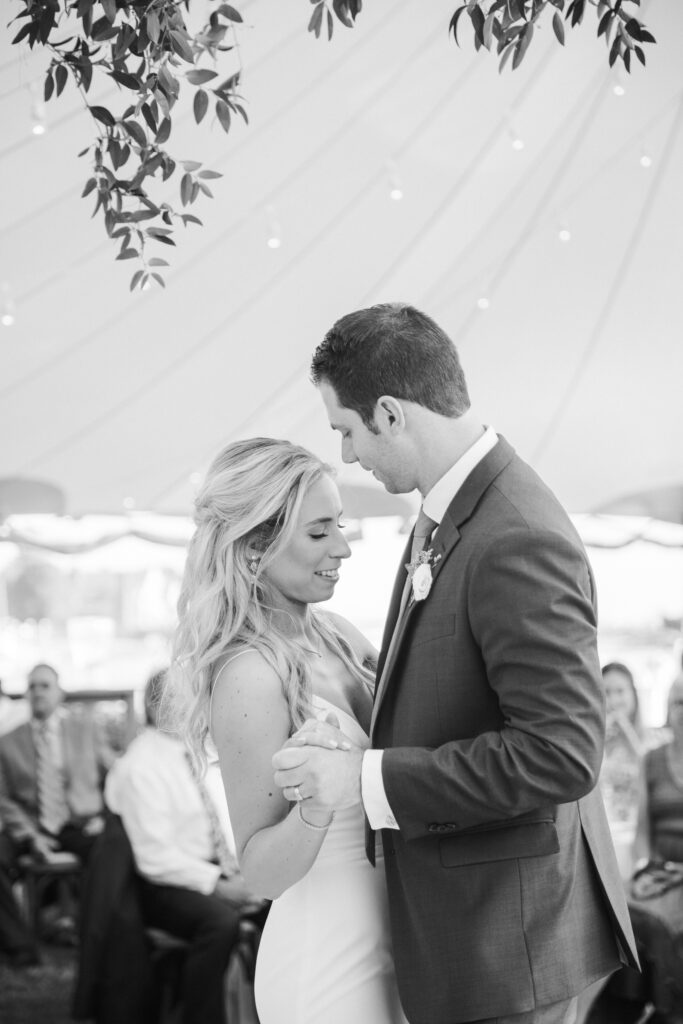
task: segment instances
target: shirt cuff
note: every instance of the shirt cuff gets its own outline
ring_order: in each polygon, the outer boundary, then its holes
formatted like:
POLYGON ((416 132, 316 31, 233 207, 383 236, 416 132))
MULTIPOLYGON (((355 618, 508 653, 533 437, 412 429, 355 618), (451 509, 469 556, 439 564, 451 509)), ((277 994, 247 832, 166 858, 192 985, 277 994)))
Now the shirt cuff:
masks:
POLYGON ((207 863, 201 865, 196 874, 196 884, 186 886, 189 888, 194 888, 205 895, 209 895, 214 892, 217 883, 221 873, 220 867, 211 863, 207 863))
POLYGON ((375 830, 386 828, 395 829, 399 828, 385 792, 382 774, 382 750, 366 750, 363 756, 361 771, 361 794, 365 812, 371 827, 375 830))

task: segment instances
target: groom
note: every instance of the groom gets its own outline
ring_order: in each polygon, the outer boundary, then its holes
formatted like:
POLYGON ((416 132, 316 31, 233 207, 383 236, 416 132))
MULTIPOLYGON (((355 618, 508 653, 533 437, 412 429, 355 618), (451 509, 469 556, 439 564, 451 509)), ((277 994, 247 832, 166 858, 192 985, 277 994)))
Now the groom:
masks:
POLYGON ((312 745, 275 754, 276 782, 336 806, 361 797, 370 826, 382 836, 398 983, 406 1015, 413 1024, 452 1024, 493 1019, 518 1024, 572 1024, 578 994, 593 982, 638 959, 601 799, 595 788, 603 751, 604 709, 597 649, 594 580, 581 542, 556 498, 502 437, 476 419, 454 345, 431 318, 407 305, 387 304, 351 313, 335 323, 313 356, 312 371, 333 428, 340 432, 343 461, 358 462, 394 494, 418 489, 424 500, 415 531, 398 571, 382 645, 369 752, 353 748, 347 754, 312 745))

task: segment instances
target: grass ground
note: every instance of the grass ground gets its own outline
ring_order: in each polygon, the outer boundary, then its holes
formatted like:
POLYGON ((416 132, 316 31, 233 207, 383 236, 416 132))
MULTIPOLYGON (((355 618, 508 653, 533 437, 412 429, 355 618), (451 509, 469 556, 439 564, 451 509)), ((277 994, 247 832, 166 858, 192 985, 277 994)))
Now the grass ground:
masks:
POLYGON ((46 945, 42 948, 42 965, 28 968, 12 968, 0 962, 0 1021, 4 1024, 72 1024, 70 1013, 76 970, 76 950, 72 948, 46 945))
MULTIPOLYGON (((0 1024, 73 1024, 71 1016, 71 1004, 75 982, 77 949, 44 944, 41 951, 43 962, 37 967, 14 969, 0 962, 0 1024)), ((586 1024, 637 1024, 642 1010, 635 1004, 603 994, 594 1007, 586 1024)))

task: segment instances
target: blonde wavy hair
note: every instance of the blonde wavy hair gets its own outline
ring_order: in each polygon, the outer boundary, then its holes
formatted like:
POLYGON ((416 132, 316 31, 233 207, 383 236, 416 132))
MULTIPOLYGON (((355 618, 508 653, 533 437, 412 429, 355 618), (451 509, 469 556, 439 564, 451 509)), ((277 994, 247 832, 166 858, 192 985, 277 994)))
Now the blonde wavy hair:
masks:
POLYGON ((311 638, 316 638, 337 654, 356 680, 371 687, 374 673, 360 662, 347 641, 329 619, 308 608, 308 639, 284 630, 282 614, 274 615, 273 596, 267 577, 268 566, 293 535, 304 495, 325 474, 333 476, 333 469, 305 449, 286 441, 255 437, 228 445, 215 457, 195 501, 195 532, 190 543, 178 605, 178 623, 163 711, 165 727, 183 737, 200 772, 206 765, 206 744, 210 734, 210 701, 216 670, 225 657, 246 649, 258 651, 278 674, 289 710, 293 732, 311 715, 311 638))

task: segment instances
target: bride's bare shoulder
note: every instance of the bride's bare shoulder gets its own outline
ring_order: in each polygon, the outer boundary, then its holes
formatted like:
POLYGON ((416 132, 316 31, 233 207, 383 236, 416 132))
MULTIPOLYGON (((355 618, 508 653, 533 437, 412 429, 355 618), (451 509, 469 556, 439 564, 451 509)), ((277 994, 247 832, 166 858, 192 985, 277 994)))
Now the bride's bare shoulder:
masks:
POLYGON ((378 653, 375 647, 363 633, 350 621, 337 613, 326 611, 322 614, 334 625, 351 647, 359 660, 363 664, 376 664, 378 653))
POLYGON ((218 662, 213 676, 211 704, 212 708, 212 726, 220 726, 223 721, 233 723, 240 721, 247 725, 247 719, 262 721, 266 718, 288 719, 288 711, 279 676, 263 655, 254 648, 228 654, 218 662))

